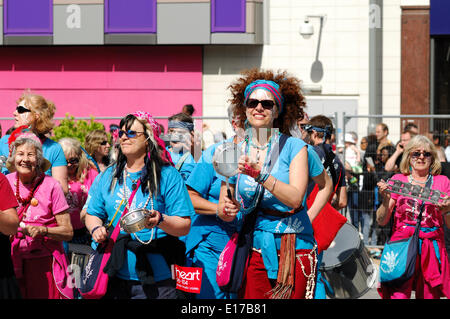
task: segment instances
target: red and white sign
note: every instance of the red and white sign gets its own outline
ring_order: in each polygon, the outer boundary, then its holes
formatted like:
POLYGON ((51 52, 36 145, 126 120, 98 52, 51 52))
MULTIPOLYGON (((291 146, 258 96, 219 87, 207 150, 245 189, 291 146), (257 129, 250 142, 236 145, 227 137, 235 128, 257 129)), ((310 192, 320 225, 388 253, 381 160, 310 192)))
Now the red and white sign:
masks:
POLYGON ((183 291, 191 293, 200 293, 202 277, 202 273, 203 269, 196 267, 185 267, 174 265, 174 272, 176 283, 176 288, 183 291))

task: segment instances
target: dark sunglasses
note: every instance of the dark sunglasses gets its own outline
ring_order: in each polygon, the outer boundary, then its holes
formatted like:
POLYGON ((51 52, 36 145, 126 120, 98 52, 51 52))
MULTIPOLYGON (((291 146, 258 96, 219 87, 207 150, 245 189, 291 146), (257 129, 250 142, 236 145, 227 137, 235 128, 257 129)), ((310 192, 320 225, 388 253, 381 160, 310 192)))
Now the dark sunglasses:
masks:
POLYGON ((432 153, 430 152, 420 152, 416 151, 411 153, 411 157, 415 158, 419 158, 422 154, 425 158, 428 158, 432 156, 432 153))
POLYGON ((311 128, 311 125, 307 124, 300 124, 300 128, 303 130, 307 130, 311 128))
POLYGON ((249 108, 253 108, 257 107, 260 102, 261 104, 264 109, 271 110, 275 104, 275 102, 271 100, 264 100, 252 99, 248 99, 246 105, 249 108))
POLYGON ((126 132, 123 130, 119 130, 118 135, 120 139, 124 134, 128 137, 126 138, 134 138, 138 135, 136 134, 142 134, 145 132, 138 132, 133 130, 129 130, 126 132))
POLYGON ((79 163, 79 158, 69 158, 67 162, 72 165, 75 165, 79 163))
POLYGON ((32 111, 28 109, 23 106, 17 106, 16 109, 16 111, 20 114, 27 113, 25 112, 30 112, 32 111))
POLYGON ((99 144, 102 146, 104 146, 108 144, 108 141, 106 140, 102 142, 99 144))

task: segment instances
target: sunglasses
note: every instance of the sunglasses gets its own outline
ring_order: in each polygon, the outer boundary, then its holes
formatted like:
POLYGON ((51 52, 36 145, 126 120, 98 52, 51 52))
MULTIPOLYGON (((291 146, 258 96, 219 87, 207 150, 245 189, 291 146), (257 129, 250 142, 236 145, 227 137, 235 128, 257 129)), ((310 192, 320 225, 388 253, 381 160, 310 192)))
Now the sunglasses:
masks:
POLYGON ((74 157, 76 158, 71 158, 67 160, 68 163, 72 165, 75 165, 79 163, 79 158, 74 157))
POLYGON ((419 158, 422 154, 425 158, 428 158, 432 156, 432 153, 430 152, 420 152, 416 151, 411 153, 411 157, 415 158, 419 158))
POLYGON ((134 138, 138 135, 136 134, 144 134, 144 132, 138 132, 133 130, 129 130, 126 132, 123 130, 119 130, 118 135, 120 139, 124 134, 128 137, 126 138, 134 138))
POLYGON ((311 126, 312 125, 306 124, 300 124, 301 131, 302 130, 308 130, 311 126))
POLYGON ((108 144, 108 141, 106 140, 102 142, 99 144, 102 146, 104 146, 108 144))
POLYGON ((271 110, 275 104, 275 102, 271 100, 264 100, 252 99, 248 99, 246 103, 246 106, 249 108, 253 108, 257 107, 261 102, 261 104, 264 109, 271 110))
POLYGON ((27 113, 25 112, 30 112, 32 111, 28 109, 23 106, 20 106, 20 105, 16 107, 16 111, 20 114, 27 113))

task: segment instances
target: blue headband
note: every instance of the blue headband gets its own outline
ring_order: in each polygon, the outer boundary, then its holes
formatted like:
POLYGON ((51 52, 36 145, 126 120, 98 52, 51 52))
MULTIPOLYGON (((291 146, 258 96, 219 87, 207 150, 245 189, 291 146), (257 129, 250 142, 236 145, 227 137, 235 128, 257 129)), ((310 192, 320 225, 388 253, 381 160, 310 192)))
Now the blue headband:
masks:
POLYGON ((194 125, 193 123, 178 121, 169 121, 168 124, 168 128, 178 128, 185 129, 191 131, 195 130, 194 129, 194 125))
POLYGON ((244 103, 245 105, 247 101, 252 92, 257 89, 262 89, 267 91, 271 93, 274 97, 276 102, 280 109, 280 115, 283 111, 284 101, 283 95, 281 94, 280 87, 278 84, 273 81, 267 80, 256 80, 248 85, 245 90, 244 93, 244 103))

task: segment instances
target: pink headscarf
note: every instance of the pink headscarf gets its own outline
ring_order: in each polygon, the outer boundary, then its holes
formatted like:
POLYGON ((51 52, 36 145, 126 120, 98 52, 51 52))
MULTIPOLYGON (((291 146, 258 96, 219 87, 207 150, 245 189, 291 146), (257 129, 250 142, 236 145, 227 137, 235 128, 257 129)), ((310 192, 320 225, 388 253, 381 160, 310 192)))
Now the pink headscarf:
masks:
POLYGON ((150 113, 143 111, 137 111, 131 114, 136 117, 136 118, 147 121, 151 126, 153 130, 153 134, 156 141, 159 146, 161 147, 162 153, 161 155, 163 160, 169 163, 173 166, 174 166, 170 154, 166 149, 164 141, 160 138, 161 130, 161 129, 157 121, 153 119, 153 118, 150 113))

